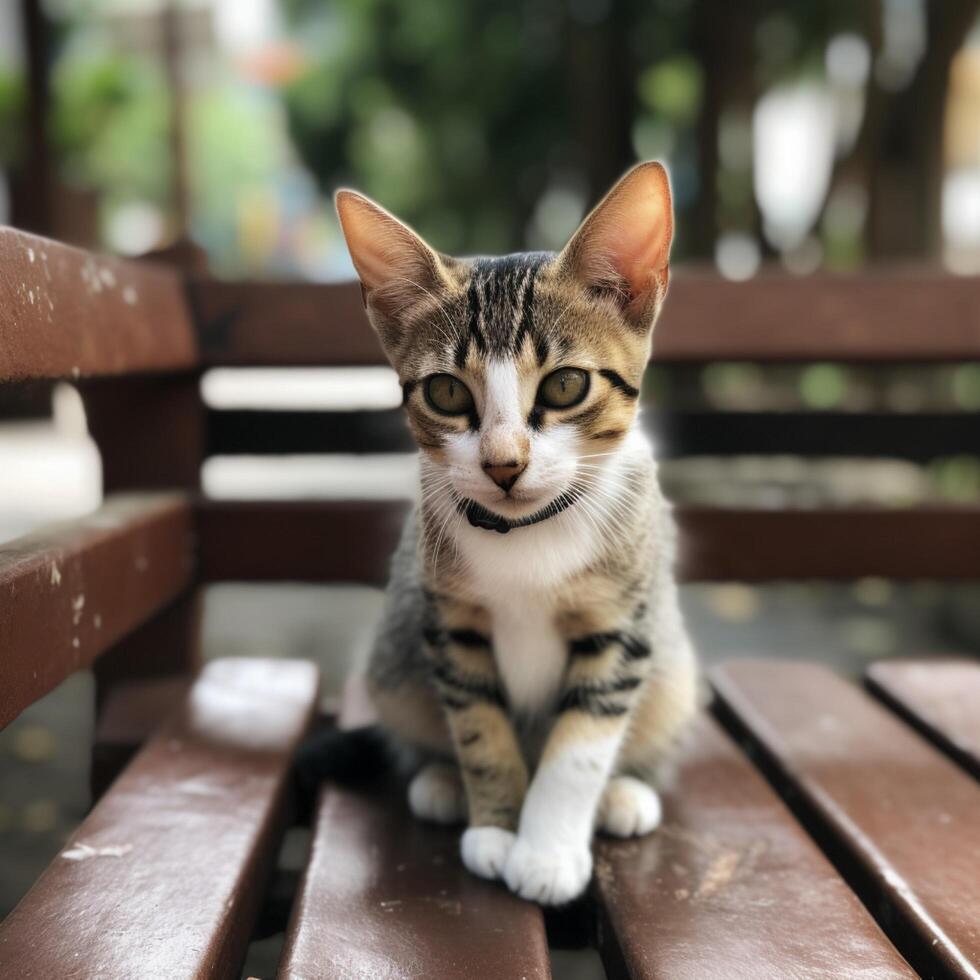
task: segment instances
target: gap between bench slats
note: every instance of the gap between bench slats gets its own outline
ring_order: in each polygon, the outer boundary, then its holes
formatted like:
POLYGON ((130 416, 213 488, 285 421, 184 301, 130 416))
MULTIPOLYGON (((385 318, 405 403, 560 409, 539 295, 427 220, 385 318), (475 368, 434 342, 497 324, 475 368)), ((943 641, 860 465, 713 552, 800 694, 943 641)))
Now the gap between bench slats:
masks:
MULTIPOLYGON (((402 980, 544 980, 551 976, 544 922, 540 908, 511 896, 502 886, 486 882, 466 872, 459 857, 460 828, 440 828, 418 822, 408 811, 404 788, 393 779, 355 790, 326 786, 321 793, 313 825, 311 857, 294 907, 278 980, 326 980, 357 977, 402 980)), ((339 725, 346 728, 369 724, 375 717, 361 677, 352 677, 345 689, 339 725)))
POLYGON ((980 779, 980 662, 973 660, 950 660, 930 659, 918 661, 883 661, 870 665, 865 674, 865 682, 870 690, 976 778, 980 779))
POLYGON ((712 673, 723 719, 760 754, 761 763, 830 856, 881 920, 884 928, 913 965, 925 975, 978 978, 980 968, 980 787, 921 737, 856 687, 820 665, 746 660, 725 665, 712 673))
POLYGON ((318 676, 313 664, 297 661, 228 659, 210 662, 192 688, 184 706, 152 739, 92 811, 58 857, 0 927, 0 976, 32 980, 149 977, 238 978, 263 885, 280 840, 292 755, 316 708, 318 676))
POLYGON ((873 980, 915 977, 857 899, 763 779, 710 718, 701 717, 683 748, 675 779, 664 792, 664 824, 649 837, 634 841, 604 841, 597 846, 595 890, 599 904, 601 953, 611 980, 727 980, 779 978, 835 980, 850 976, 873 980))
POLYGON ((0 545, 0 729, 70 674, 87 665, 127 633, 144 622, 190 585, 194 571, 193 514, 187 499, 179 494, 135 494, 110 497, 93 515, 52 526, 0 545))

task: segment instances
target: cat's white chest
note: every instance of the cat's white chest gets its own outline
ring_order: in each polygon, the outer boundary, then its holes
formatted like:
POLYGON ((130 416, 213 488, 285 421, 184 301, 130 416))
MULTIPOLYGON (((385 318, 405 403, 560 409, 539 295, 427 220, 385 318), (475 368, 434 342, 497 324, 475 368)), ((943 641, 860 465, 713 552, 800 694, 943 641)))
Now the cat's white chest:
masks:
POLYGON ((513 594, 490 606, 495 661, 510 705, 518 713, 530 716, 537 715, 552 708, 559 694, 567 662, 566 644, 554 626, 554 613, 549 604, 535 600, 534 595, 521 597, 513 594))

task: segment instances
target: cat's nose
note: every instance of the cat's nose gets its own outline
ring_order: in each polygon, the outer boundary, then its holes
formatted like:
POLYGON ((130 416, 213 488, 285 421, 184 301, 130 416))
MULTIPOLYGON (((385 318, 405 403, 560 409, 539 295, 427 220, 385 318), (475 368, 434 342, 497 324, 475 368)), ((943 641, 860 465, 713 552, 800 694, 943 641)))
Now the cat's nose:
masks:
POLYGON ((487 475, 495 484, 508 493, 526 467, 526 463, 511 461, 504 463, 483 462, 483 468, 487 475))

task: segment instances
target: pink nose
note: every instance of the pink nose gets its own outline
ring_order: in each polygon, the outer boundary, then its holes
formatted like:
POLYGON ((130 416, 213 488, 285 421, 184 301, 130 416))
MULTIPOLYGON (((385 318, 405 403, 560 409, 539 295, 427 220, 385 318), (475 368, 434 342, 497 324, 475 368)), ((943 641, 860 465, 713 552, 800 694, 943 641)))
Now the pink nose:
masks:
POLYGON ((526 467, 525 463, 513 461, 505 463, 483 463, 483 469, 495 484, 506 492, 510 490, 526 467))

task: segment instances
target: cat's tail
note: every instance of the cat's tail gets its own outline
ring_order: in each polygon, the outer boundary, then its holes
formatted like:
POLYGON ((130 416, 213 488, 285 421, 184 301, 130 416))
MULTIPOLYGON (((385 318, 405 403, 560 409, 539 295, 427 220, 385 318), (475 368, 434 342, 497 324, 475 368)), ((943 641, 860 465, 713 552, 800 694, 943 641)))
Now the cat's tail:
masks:
POLYGON ((369 725, 358 728, 344 730, 329 728, 311 734, 299 748, 294 763, 294 781, 298 814, 301 821, 306 821, 312 813, 320 785, 328 781, 346 785, 360 784, 379 777, 395 765, 395 755, 390 740, 380 725, 369 725))

